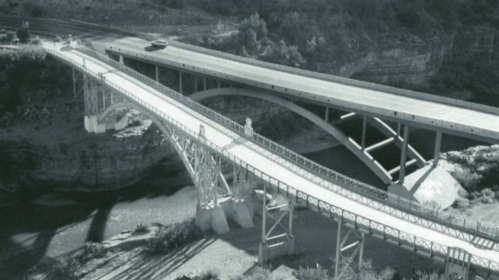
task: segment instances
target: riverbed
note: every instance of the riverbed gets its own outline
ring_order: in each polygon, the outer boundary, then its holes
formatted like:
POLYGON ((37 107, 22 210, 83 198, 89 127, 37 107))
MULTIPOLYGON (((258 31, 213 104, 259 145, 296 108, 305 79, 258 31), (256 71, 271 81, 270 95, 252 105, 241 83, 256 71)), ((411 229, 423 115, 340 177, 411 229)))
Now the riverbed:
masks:
MULTIPOLYGON (((38 197, 33 197, 28 201, 14 203, 0 209, 0 279, 14 279, 43 257, 54 258, 74 251, 89 241, 98 242, 105 240, 125 230, 132 229, 139 224, 148 224, 156 222, 167 224, 175 223, 194 216, 197 199, 197 192, 191 183, 187 173, 180 164, 174 168, 162 166, 157 167, 147 178, 132 186, 118 191, 93 193, 68 192, 60 192, 52 194, 42 194, 38 197), (50 204, 59 206, 51 208, 50 204)), ((305 154, 304 155, 313 160, 341 173, 380 188, 385 188, 382 182, 352 154, 342 146, 335 146, 305 154)), ((433 158, 434 133, 422 130, 416 130, 411 133, 411 143, 426 159, 433 158)), ((445 135, 442 144, 442 151, 458 150, 478 144, 478 142, 445 135)), ((391 150, 374 155, 381 163, 391 165, 398 164, 399 150, 391 150)), ((397 262, 390 265, 398 266, 397 262)))

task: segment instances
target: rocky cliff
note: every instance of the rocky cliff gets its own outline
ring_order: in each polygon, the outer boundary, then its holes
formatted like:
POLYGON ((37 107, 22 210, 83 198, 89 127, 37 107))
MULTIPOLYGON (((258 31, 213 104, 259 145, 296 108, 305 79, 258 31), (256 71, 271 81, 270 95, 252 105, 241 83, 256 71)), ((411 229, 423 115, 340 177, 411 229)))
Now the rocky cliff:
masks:
POLYGON ((139 180, 149 173, 152 167, 164 159, 175 155, 171 147, 153 127, 142 135, 117 138, 118 134, 109 132, 101 135, 92 135, 84 131, 82 122, 81 128, 74 132, 70 132, 71 136, 62 135, 65 131, 48 135, 47 131, 40 131, 36 134, 40 137, 55 137, 56 141, 37 141, 36 135, 31 134, 8 139, 0 139, 0 162, 1 168, 0 175, 4 182, 16 182, 23 185, 49 189, 56 188, 67 190, 107 190, 125 187, 139 180))

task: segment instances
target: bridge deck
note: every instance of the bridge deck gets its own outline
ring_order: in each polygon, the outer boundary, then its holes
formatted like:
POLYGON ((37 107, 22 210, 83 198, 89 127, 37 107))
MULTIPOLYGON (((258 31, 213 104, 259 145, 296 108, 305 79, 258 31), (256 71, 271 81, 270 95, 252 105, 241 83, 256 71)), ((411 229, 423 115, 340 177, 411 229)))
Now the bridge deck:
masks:
MULTIPOLYGON (((196 112, 175 100, 165 96, 159 92, 112 67, 102 62, 76 51, 63 51, 62 54, 82 65, 85 58, 86 68, 98 73, 104 73, 106 80, 118 85, 135 95, 139 99, 172 118, 179 121, 193 131, 199 131, 200 124, 204 126, 207 139, 226 149, 235 156, 258 169, 266 172, 278 180, 314 197, 320 198, 326 202, 362 216, 366 217, 392 227, 397 228, 414 235, 436 243, 451 247, 459 247, 478 257, 493 261, 499 260, 499 252, 478 248, 463 240, 449 236, 422 226, 411 223, 352 200, 326 189, 309 179, 305 175, 315 176, 302 168, 250 141, 237 141, 241 136, 196 112)), ((48 46, 51 50, 58 51, 54 46, 48 46)))
POLYGON ((135 38, 128 38, 105 46, 108 50, 154 64, 175 66, 190 71, 202 74, 206 74, 249 85, 280 92, 292 97, 301 98, 368 114, 386 119, 397 120, 402 122, 434 129, 441 129, 449 133, 478 138, 490 142, 499 142, 499 109, 489 107, 489 112, 483 112, 474 108, 469 108, 427 100, 342 83, 266 68, 216 56, 201 53, 170 45, 165 49, 152 52, 148 52, 144 48, 145 41, 135 38))

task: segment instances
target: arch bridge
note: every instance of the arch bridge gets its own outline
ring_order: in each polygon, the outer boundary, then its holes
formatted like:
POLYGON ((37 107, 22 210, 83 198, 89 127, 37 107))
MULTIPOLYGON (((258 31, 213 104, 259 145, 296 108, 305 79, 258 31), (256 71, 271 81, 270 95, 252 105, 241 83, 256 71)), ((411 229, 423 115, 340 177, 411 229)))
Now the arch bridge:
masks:
MULTIPOLYGON (((199 227, 222 233, 229 231, 228 219, 233 219, 242 227, 253 227, 253 210, 250 200, 255 191, 261 197, 262 217, 262 237, 259 248, 259 262, 264 263, 275 256, 294 253, 293 218, 294 204, 299 203, 337 222, 339 233, 346 227, 349 231, 343 239, 337 236, 335 279, 342 279, 342 259, 352 260, 358 256, 359 265, 362 261, 364 240, 370 235, 427 257, 438 259, 446 264, 446 278, 457 274, 469 280, 478 275, 492 279, 499 279, 499 232, 497 227, 468 221, 440 213, 417 203, 385 192, 342 175, 305 158, 254 132, 249 121, 242 126, 171 89, 102 54, 86 48, 71 49, 45 44, 47 54, 74 68, 75 94, 83 94, 85 102, 85 128, 92 133, 102 132, 108 129, 120 129, 126 126, 126 119, 112 113, 121 108, 134 109, 143 113, 154 122, 174 147, 182 160, 199 192, 196 220, 199 227), (278 204, 271 203, 268 194, 282 198, 278 204), (221 170, 231 169, 231 177, 221 170), (354 250, 350 256, 344 255, 347 250, 354 250)), ((342 137, 330 123, 322 123, 314 116, 289 103, 277 98, 261 95, 250 90, 238 89, 235 94, 260 97, 287 107, 322 125, 329 133, 342 137)), ((215 90, 197 94, 196 98, 227 94, 226 90, 215 90)), ((402 144, 407 148, 407 140, 402 144)))

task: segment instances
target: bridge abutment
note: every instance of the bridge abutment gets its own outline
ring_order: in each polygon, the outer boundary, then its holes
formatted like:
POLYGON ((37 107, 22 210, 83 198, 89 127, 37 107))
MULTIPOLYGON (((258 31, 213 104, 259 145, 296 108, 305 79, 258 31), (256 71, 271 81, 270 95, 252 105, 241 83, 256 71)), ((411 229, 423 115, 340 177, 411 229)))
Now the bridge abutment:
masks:
POLYGON ((201 230, 206 231, 211 229, 218 234, 222 234, 226 233, 230 231, 228 223, 226 218, 224 209, 222 205, 219 205, 212 208, 203 208, 198 202, 196 210, 196 224, 201 230))

